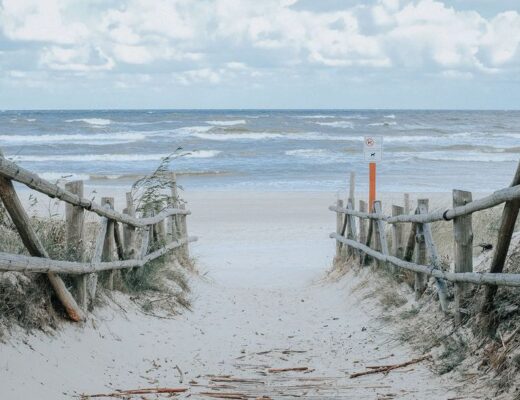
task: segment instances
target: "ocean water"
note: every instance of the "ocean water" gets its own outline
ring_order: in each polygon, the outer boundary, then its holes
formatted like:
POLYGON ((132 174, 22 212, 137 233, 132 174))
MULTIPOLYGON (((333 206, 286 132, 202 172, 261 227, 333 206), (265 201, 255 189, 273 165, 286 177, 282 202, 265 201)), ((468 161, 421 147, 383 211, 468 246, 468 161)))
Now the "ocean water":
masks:
POLYGON ((0 145, 6 156, 47 179, 82 179, 93 185, 129 185, 136 177, 153 171, 162 158, 173 153, 177 155, 170 165, 185 188, 220 190, 292 190, 333 191, 345 188, 349 171, 356 171, 359 190, 366 190, 368 166, 363 159, 363 138, 366 134, 383 136, 383 160, 378 165, 378 188, 382 191, 415 191, 444 192, 456 188, 480 192, 493 190, 509 185, 520 157, 520 111, 431 111, 339 110, 121 110, 93 110, 86 111, 0 111, 0 145))

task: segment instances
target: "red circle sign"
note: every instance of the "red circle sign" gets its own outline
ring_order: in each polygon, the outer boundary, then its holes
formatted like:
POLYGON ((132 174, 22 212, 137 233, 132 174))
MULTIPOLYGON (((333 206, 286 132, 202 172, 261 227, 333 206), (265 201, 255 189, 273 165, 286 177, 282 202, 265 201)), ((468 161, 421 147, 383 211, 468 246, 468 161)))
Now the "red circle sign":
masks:
POLYGON ((372 147, 375 143, 374 139, 369 137, 369 138, 366 139, 366 145, 370 147, 372 147))

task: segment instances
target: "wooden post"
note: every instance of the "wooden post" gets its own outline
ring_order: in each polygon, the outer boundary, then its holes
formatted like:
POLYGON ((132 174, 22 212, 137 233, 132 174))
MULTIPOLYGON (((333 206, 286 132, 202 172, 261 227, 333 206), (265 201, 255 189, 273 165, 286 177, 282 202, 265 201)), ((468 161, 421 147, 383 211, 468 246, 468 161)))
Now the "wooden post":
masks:
MULTIPOLYGON (((124 224, 123 228, 124 244, 124 255, 126 259, 132 259, 137 257, 136 242, 136 230, 134 226, 124 224)), ((133 204, 132 192, 126 192, 126 202, 127 206, 123 212, 133 217, 135 217, 135 208, 133 204)))
MULTIPOLYGON (((96 239, 92 261, 93 264, 100 262, 102 260, 102 256, 107 233, 108 219, 103 216, 100 220, 100 225, 96 239)), ((97 284, 98 278, 97 273, 91 273, 88 277, 88 281, 87 285, 90 299, 90 309, 93 309, 94 301, 96 296, 97 288, 97 284)))
POLYGON ((355 202, 355 179, 356 175, 355 172, 351 172, 350 174, 349 191, 349 196, 347 200, 348 201, 349 199, 352 203, 353 208, 354 208, 355 202))
MULTIPOLYGON (((423 223, 422 228, 423 234, 426 246, 429 256, 432 267, 436 269, 442 269, 440 264, 438 255, 436 247, 434 242, 430 223, 423 223)), ((445 282, 441 279, 436 277, 435 279, 438 296, 441 308, 442 311, 447 312, 449 307, 447 297, 447 291, 445 282)), ((418 208, 420 214, 427 214, 428 210, 425 204, 421 203, 418 208)))
MULTIPOLYGON (((391 230, 392 234, 392 254, 396 257, 403 258, 404 254, 404 228, 403 224, 392 224, 391 230)), ((400 206, 394 205, 392 207, 392 216, 396 216, 404 213, 404 208, 400 206)))
MULTIPOLYGON (((73 261, 84 262, 84 208, 66 203, 66 245, 68 257, 73 261)), ((87 275, 86 273, 75 278, 78 302, 85 312, 88 306, 87 275)), ((73 181, 65 184, 65 189, 81 197, 84 195, 84 186, 83 181, 73 181)))
POLYGON ((120 261, 125 259, 124 252, 124 248, 123 239, 120 228, 120 224, 119 223, 114 221, 114 240, 117 257, 120 261))
MULTIPOLYGON (((366 243, 367 234, 366 227, 366 219, 360 217, 359 220, 359 240, 362 244, 366 243)), ((360 200, 359 203, 359 211, 365 213, 367 212, 367 204, 364 200, 360 200)))
MULTIPOLYGON (((11 180, 0 176, 0 196, 3 202, 5 208, 9 214, 13 223, 16 227, 21 239, 31 256, 38 257, 49 258, 47 253, 36 234, 30 223, 30 219, 26 213, 17 195, 11 180)), ((80 321, 85 319, 85 315, 68 290, 63 281, 56 273, 47 273, 47 277, 57 296, 64 307, 68 316, 74 321, 80 321)), ((2 154, 0 150, 0 158, 2 154)))
MULTIPOLYGON (((423 228, 423 224, 416 224, 416 254, 415 263, 422 265, 425 265, 427 262, 427 251, 424 237, 423 228)), ((415 272, 415 281, 414 285, 415 295, 417 301, 422 295, 426 288, 427 280, 427 276, 423 273, 415 272)), ((419 213, 419 206, 425 206, 428 210, 428 199, 418 199, 418 207, 416 213, 419 213)))
MULTIPOLYGON (((472 219, 472 214, 461 216, 453 219, 454 245, 454 272, 473 272, 473 242, 472 219)), ((460 310, 464 305, 464 298, 467 291, 467 284, 462 283, 455 283, 455 308, 454 312, 456 324, 460 324, 462 319, 460 310)), ((472 201, 472 196, 471 192, 459 190, 453 190, 453 207, 462 206, 472 201)))
MULTIPOLYGON (((103 248, 102 261, 113 261, 114 257, 115 245, 115 241, 114 234, 115 224, 113 220, 108 220, 107 225, 107 229, 103 248)), ((108 206, 109 209, 114 209, 114 197, 103 197, 100 204, 108 206)), ((107 288, 112 291, 114 287, 114 280, 115 270, 110 270, 108 275, 107 288)))
POLYGON ((411 211, 410 200, 410 195, 407 193, 405 193, 404 196, 404 214, 409 215, 411 211))
MULTIPOLYGON (((354 216, 350 215, 348 215, 344 216, 348 219, 348 229, 347 236, 349 239, 357 241, 357 236, 356 221, 354 216)), ((347 209, 354 210, 354 205, 353 201, 349 198, 347 205, 347 209)), ((355 255, 353 254, 359 253, 354 249, 349 247, 348 250, 348 255, 355 255)))
MULTIPOLYGON (((506 202, 503 211, 496 245, 490 269, 490 273, 502 273, 509 248, 515 225, 520 209, 520 199, 506 202)), ((484 319, 485 327, 488 331, 488 333, 494 335, 496 328, 496 320, 492 314, 494 307, 494 297, 497 290, 497 286, 487 286, 484 301, 481 310, 484 315, 484 319)), ((519 163, 511 186, 515 186, 520 185, 520 161, 519 163)))
MULTIPOLYGON (((336 213, 336 231, 338 235, 342 235, 344 220, 344 216, 345 215, 338 211, 336 213)), ((342 243, 338 241, 336 241, 336 257, 335 261, 338 262, 342 261, 342 243)), ((336 202, 337 207, 343 207, 343 200, 339 199, 338 198, 337 203, 336 202)))
MULTIPOLYGON (((376 242, 379 251, 385 255, 389 255, 387 238, 385 228, 385 222, 379 219, 375 221, 376 228, 376 242)), ((382 214, 382 205, 381 201, 374 201, 374 212, 377 214, 382 214)), ((395 267, 392 267, 392 269, 395 273, 395 267)), ((378 262, 379 266, 382 264, 378 262)))
MULTIPOLYGON (((369 247, 371 246, 372 238, 374 231, 375 227, 375 223, 373 219, 369 219, 368 224, 368 231, 365 244, 368 248, 369 247)), ((365 253, 363 258, 362 265, 369 265, 372 259, 369 255, 365 253)))
MULTIPOLYGON (((359 242, 363 244, 365 244, 367 239, 366 224, 366 219, 362 218, 359 218, 359 242)), ((361 200, 359 202, 359 211, 362 212, 367 212, 367 204, 365 201, 361 200)), ((364 257, 362 252, 360 252, 360 263, 362 262, 364 257)))
POLYGON ((412 223, 411 227, 407 241, 407 243, 404 254, 404 261, 406 261, 411 262, 414 254, 416 241, 417 225, 416 223, 412 223))
MULTIPOLYGON (((162 244, 166 244, 166 235, 165 222, 166 221, 162 220, 155 225, 155 227, 157 235, 157 241, 162 244)), ((162 201, 156 210, 155 209, 156 213, 162 212, 163 206, 162 201)))
MULTIPOLYGON (((187 238, 188 236, 187 223, 187 215, 183 214, 184 215, 179 215, 181 224, 181 230, 182 234, 181 238, 187 238)), ((184 257, 186 261, 189 260, 189 246, 187 241, 186 243, 181 246, 181 250, 184 257)), ((184 203, 179 206, 180 210, 185 210, 186 208, 185 204, 184 203)))
MULTIPOLYGON (((408 216, 411 212, 410 195, 410 194, 405 192, 404 197, 404 209, 403 213, 408 216)), ((403 237, 405 237, 406 238, 409 234, 409 229, 412 227, 407 225, 402 226, 403 233, 403 237)))

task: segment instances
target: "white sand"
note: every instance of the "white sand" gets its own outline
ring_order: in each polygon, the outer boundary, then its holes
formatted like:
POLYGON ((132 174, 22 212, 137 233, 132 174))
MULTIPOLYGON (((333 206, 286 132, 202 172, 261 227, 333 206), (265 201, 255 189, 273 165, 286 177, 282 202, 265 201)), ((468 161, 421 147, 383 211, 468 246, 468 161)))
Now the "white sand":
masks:
MULTIPOLYGON (((362 293, 350 291, 357 281, 352 275, 338 283, 317 283, 331 263, 335 245, 327 236, 335 227, 335 215, 326 209, 335 199, 335 194, 317 193, 275 193, 187 192, 185 196, 193 213, 189 220, 189 232, 201 238, 190 250, 198 258, 200 268, 208 273, 209 281, 193 280, 194 310, 172 320, 142 315, 122 294, 115 297, 127 312, 114 305, 97 310, 94 317, 84 326, 67 324, 53 338, 39 332, 29 337, 16 331, 7 344, 0 344, 0 396, 2 400, 30 399, 53 400, 70 398, 74 395, 153 386, 189 387, 191 379, 206 386, 209 374, 261 379, 266 385, 239 384, 224 391, 249 391, 256 396, 271 395, 274 399, 286 397, 281 394, 296 394, 304 398, 375 399, 391 393, 400 399, 446 399, 454 396, 455 382, 447 382, 436 376, 422 363, 384 375, 379 374, 353 379, 347 378, 350 373, 364 370, 366 366, 405 361, 420 355, 396 340, 393 328, 377 319, 382 314, 375 299, 362 297, 362 293), (296 372, 264 376, 266 367, 292 367, 306 366, 314 370, 307 374, 296 372), (328 377, 326 381, 297 381, 297 378, 328 377), (303 351, 285 354, 280 352, 258 353, 277 349, 303 351), (305 383, 326 384, 318 389, 301 387, 305 383), (184 374, 181 384, 176 364, 184 374)), ((192 385, 191 398, 205 398, 195 394, 208 389, 192 385)))

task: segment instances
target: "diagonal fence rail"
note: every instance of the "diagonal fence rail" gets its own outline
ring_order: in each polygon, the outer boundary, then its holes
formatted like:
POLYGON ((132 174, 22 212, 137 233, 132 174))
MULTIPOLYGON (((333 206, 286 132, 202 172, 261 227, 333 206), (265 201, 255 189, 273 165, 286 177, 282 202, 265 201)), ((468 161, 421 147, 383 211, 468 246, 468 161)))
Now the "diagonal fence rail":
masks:
POLYGON ((481 311, 487 313, 492 311, 493 298, 497 286, 520 287, 520 274, 502 273, 520 207, 520 162, 511 186, 497 191, 490 195, 474 201, 470 192, 453 190, 453 208, 428 212, 428 199, 419 199, 417 207, 412 214, 409 209, 409 196, 405 195, 405 207, 392 205, 392 216, 382 214, 380 201, 375 201, 373 209, 367 212, 365 201, 360 201, 360 211, 354 209, 354 173, 350 179, 350 193, 345 205, 342 199, 328 209, 336 213, 337 221, 336 231, 329 236, 336 240, 336 253, 335 262, 344 262, 348 259, 358 259, 361 266, 368 264, 372 259, 380 266, 388 266, 393 273, 400 268, 414 273, 414 290, 418 299, 426 288, 427 276, 434 277, 441 308, 446 312, 451 311, 447 298, 445 281, 453 282, 455 286, 455 303, 452 310, 457 322, 461 322, 461 311, 467 299, 467 284, 487 285, 485 300, 482 304, 481 311), (473 272, 473 236, 471 215, 476 212, 488 209, 505 203, 490 270, 486 273, 473 272), (438 221, 449 221, 453 222, 454 258, 453 271, 446 271, 440 263, 430 224, 438 221), (390 225, 391 251, 389 249, 386 233, 385 225, 390 225), (411 224, 408 237, 405 237, 404 223, 411 224), (359 229, 356 228, 356 219, 359 219, 359 229))
POLYGON ((168 203, 161 211, 145 210, 139 218, 136 213, 131 194, 127 192, 127 207, 121 213, 114 210, 114 198, 103 197, 100 204, 83 197, 83 181, 68 182, 63 188, 57 184, 45 180, 5 158, 0 150, 0 198, 30 256, 0 252, 0 271, 15 271, 47 274, 50 283, 70 318, 75 321, 84 320, 96 294, 99 271, 109 271, 107 289, 114 289, 114 272, 123 269, 139 268, 158 258, 174 251, 177 258, 187 259, 189 255, 188 244, 198 239, 188 235, 186 218, 190 213, 178 199, 175 173, 171 172, 170 183, 171 196, 168 197, 168 203), (50 197, 66 202, 66 233, 67 247, 74 250, 75 261, 51 259, 31 224, 31 220, 24 208, 13 185, 13 180, 50 197), (84 211, 96 213, 100 218, 92 259, 88 262, 84 261, 84 211), (74 297, 58 274, 67 274, 76 275, 76 297, 74 297))

